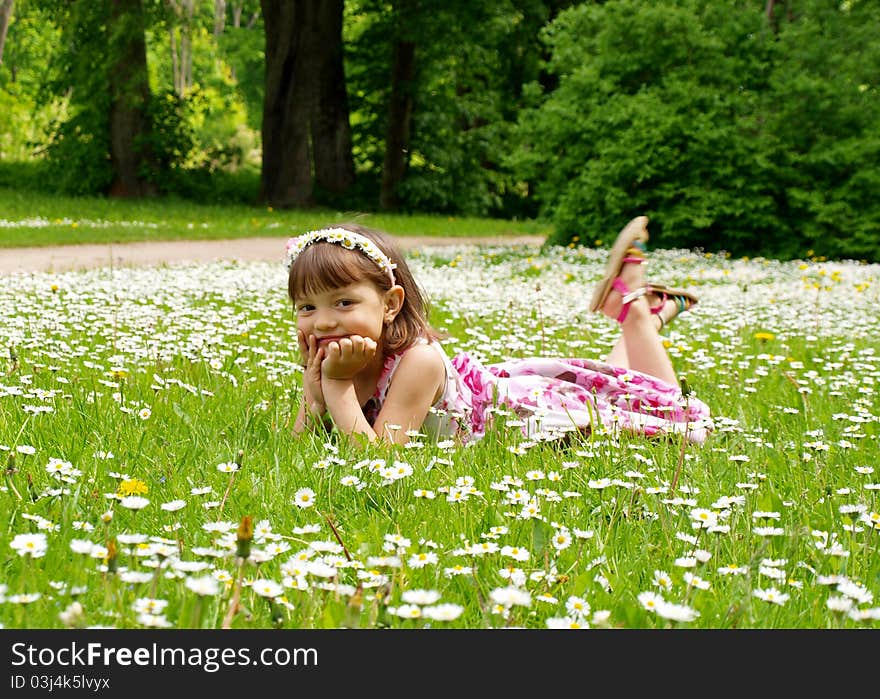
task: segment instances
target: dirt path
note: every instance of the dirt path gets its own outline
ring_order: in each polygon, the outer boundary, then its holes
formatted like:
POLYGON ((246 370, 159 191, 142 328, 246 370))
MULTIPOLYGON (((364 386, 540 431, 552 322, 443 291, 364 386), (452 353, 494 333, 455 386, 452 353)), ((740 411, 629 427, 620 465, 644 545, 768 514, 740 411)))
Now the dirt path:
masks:
MULTIPOLYGON (((136 243, 67 245, 48 247, 0 248, 0 275, 21 272, 64 272, 111 266, 152 266, 175 263, 225 261, 282 261, 285 240, 276 236, 229 240, 140 242, 136 243)), ((544 236, 532 235, 528 236, 457 238, 395 236, 395 239, 403 249, 426 246, 466 244, 526 244, 538 246, 544 242, 544 236)))

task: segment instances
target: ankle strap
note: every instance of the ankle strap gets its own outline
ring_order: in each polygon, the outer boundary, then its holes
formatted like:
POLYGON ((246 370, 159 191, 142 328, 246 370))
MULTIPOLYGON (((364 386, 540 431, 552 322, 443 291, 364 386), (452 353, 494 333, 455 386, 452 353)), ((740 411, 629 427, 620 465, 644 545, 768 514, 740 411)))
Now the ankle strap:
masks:
POLYGON ((617 323, 623 323, 628 315, 629 309, 632 302, 648 293, 647 287, 640 287, 632 291, 627 286, 619 277, 613 280, 612 286, 622 297, 622 306, 621 311, 617 319, 617 323))

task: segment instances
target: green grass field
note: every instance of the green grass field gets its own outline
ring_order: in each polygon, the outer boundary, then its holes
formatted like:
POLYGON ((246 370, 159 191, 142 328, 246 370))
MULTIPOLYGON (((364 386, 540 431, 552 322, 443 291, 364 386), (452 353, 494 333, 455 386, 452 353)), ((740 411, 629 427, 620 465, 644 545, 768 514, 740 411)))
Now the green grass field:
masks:
POLYGON ((124 200, 93 197, 71 197, 50 195, 0 186, 0 248, 89 243, 118 243, 157 240, 206 239, 226 239, 265 236, 284 237, 337 222, 356 221, 398 235, 461 237, 466 236, 494 236, 550 233, 552 226, 529 221, 522 222, 491 219, 374 213, 320 209, 306 211, 276 210, 266 207, 241 205, 198 204, 175 198, 156 200, 124 200))
MULTIPOLYGON (((413 437, 405 447, 366 446, 336 434, 293 437, 290 430, 298 402, 300 375, 283 267, 266 264, 213 264, 0 276, 0 451, 6 471, 0 492, 1 622, 7 628, 109 627, 246 628, 422 627, 825 628, 876 627, 880 616, 880 505, 878 265, 742 260, 678 250, 653 250, 649 278, 695 289, 701 303, 666 328, 666 343, 677 370, 712 411, 716 430, 703 446, 594 431, 562 443, 523 433, 511 414, 500 413, 485 439, 468 446, 413 437), (253 524, 252 540, 241 534, 245 517, 253 524)), ((432 321, 447 333, 447 353, 468 352, 485 362, 524 356, 604 357, 619 332, 613 323, 586 310, 591 286, 602 274, 601 250, 458 246, 412 250, 410 265, 434 302, 432 321)), ((76 220, 148 218, 116 203, 91 202, 76 220)), ((63 210, 30 210, 5 208, 5 220, 66 215, 63 210)), ((191 206, 169 207, 166 220, 199 220, 191 206)), ((229 227, 244 234, 250 220, 239 213, 229 227)), ((253 212, 265 232, 278 215, 253 212)))

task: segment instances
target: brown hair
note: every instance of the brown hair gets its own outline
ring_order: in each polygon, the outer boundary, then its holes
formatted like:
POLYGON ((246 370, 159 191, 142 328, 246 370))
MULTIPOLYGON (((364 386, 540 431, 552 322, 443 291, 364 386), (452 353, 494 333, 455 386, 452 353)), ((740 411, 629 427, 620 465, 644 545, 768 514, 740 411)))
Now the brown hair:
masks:
MULTIPOLYGON (((323 241, 319 241, 308 245, 296 258, 289 268, 288 291, 291 302, 306 294, 342 287, 368 280, 384 293, 392 287, 391 281, 385 271, 366 255, 356 250, 349 250, 339 244, 323 241)), ((403 288, 405 294, 402 307, 391 323, 385 326, 382 339, 383 353, 386 357, 407 348, 422 336, 430 340, 439 339, 440 334, 428 324, 429 304, 426 296, 415 280, 401 252, 389 237, 376 230, 352 223, 331 226, 360 234, 374 242, 395 265, 394 276, 397 284, 403 288)))

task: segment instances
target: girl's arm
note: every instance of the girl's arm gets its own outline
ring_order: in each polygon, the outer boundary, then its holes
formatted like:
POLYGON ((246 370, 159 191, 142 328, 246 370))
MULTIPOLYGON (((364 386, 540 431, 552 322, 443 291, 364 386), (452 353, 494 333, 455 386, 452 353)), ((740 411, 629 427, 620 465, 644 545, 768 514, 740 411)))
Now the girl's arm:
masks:
POLYGON ((420 429, 445 380, 445 365, 436 350, 424 345, 417 345, 407 351, 396 369, 383 406, 373 425, 366 420, 358 402, 353 382, 349 380, 324 378, 322 382, 326 404, 336 426, 342 431, 349 434, 364 434, 371 442, 380 439, 401 444, 409 440, 406 431, 420 429))
POLYGON ((298 330, 298 337, 301 355, 305 358, 305 364, 303 372, 303 395, 295 421, 293 431, 295 435, 304 431, 311 425, 320 424, 326 414, 326 410, 321 383, 321 366, 324 356, 324 348, 318 348, 316 338, 311 334, 307 339, 298 330))

